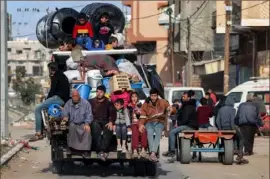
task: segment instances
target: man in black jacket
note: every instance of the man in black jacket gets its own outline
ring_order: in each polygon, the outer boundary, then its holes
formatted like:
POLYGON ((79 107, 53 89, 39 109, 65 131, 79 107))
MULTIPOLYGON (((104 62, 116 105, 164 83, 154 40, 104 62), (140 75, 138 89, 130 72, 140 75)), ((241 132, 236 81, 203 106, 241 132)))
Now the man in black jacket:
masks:
POLYGON ((182 106, 178 115, 179 127, 175 128, 169 132, 169 144, 170 156, 174 156, 172 155, 175 154, 175 147, 176 135, 181 132, 187 130, 196 130, 198 127, 196 112, 196 101, 189 98, 187 93, 184 93, 182 100, 183 98, 182 106))
POLYGON ((247 101, 244 103, 240 104, 236 115, 235 122, 236 125, 239 126, 242 136, 243 134, 244 142, 244 155, 252 155, 253 153, 253 148, 255 135, 257 128, 263 126, 263 122, 262 121, 259 113, 259 109, 253 104, 252 99, 253 101, 253 96, 250 94, 248 94, 247 97, 247 101))
POLYGON ((48 108, 51 104, 55 104, 62 105, 69 100, 70 96, 70 86, 69 82, 67 78, 62 71, 58 70, 58 66, 56 62, 51 62, 48 66, 50 71, 51 83, 51 88, 49 92, 46 100, 42 103, 36 106, 35 111, 36 135, 29 141, 35 141, 43 139, 42 130, 42 118, 41 111, 44 109, 48 108))

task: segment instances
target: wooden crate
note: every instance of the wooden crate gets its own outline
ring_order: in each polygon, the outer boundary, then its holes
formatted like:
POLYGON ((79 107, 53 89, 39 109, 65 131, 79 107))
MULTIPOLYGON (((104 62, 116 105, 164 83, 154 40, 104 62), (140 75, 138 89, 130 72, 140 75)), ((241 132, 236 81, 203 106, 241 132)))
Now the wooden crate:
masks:
POLYGON ((124 88, 128 90, 131 90, 131 87, 130 82, 128 76, 129 75, 123 74, 117 74, 119 75, 114 75, 110 80, 110 92, 120 91, 124 88))

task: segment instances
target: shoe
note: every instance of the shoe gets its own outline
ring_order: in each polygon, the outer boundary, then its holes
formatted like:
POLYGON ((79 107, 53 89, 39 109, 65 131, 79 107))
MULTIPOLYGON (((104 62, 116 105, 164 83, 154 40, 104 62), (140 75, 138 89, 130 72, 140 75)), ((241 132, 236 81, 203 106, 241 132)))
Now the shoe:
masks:
POLYGON ((160 162, 159 161, 155 153, 153 153, 149 156, 149 160, 154 163, 160 162))
POLYGON ((84 152, 82 156, 84 157, 82 158, 89 158, 89 156, 90 156, 88 152, 84 152))
POLYGON ((139 157, 138 153, 136 152, 134 152, 132 156, 134 160, 135 159, 138 159, 139 157))
POLYGON ((68 149, 67 147, 66 152, 67 155, 71 155, 72 153, 69 147, 68 149))
POLYGON ((103 161, 106 161, 106 158, 103 152, 99 152, 101 153, 98 153, 98 158, 103 161))
POLYGON ((175 155, 175 153, 170 151, 169 151, 162 153, 162 156, 167 157, 174 157, 175 155))
POLYGON ((126 153, 127 152, 126 147, 127 146, 122 146, 122 153, 126 153))
POLYGON ((140 152, 140 156, 143 158, 146 158, 147 156, 147 154, 145 150, 143 150, 140 152))
POLYGON ((122 151, 122 149, 121 145, 117 145, 117 151, 120 152, 122 151))
POLYGON ((243 164, 248 164, 249 162, 249 161, 243 158, 237 157, 236 160, 236 164, 240 165, 243 164))

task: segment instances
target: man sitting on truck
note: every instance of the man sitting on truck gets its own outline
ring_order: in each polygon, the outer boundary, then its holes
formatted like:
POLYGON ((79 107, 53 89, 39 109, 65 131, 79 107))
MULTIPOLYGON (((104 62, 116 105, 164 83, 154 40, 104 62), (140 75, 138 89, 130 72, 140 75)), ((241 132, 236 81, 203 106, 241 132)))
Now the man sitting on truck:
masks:
POLYGON ((51 88, 49 92, 46 100, 42 103, 36 106, 35 111, 36 135, 31 139, 30 140, 31 142, 43 139, 42 130, 42 116, 41 112, 42 110, 47 108, 52 104, 57 104, 61 105, 65 104, 65 102, 69 100, 70 94, 70 86, 69 82, 67 78, 62 71, 58 70, 58 67, 56 62, 51 62, 48 66, 50 71, 51 81, 51 88))
POLYGON ((150 98, 149 102, 144 103, 142 107, 141 112, 139 124, 139 130, 142 134, 146 128, 148 141, 150 155, 149 160, 153 162, 158 162, 157 154, 160 143, 162 132, 167 125, 167 113, 170 106, 168 102, 166 100, 160 99, 158 98, 158 94, 159 94, 157 89, 154 88, 150 90, 150 98), (155 137, 154 135, 155 132, 155 137))
POLYGON ((70 148, 73 149, 84 152, 83 155, 84 157, 88 157, 91 147, 91 142, 92 142, 90 130, 90 126, 93 119, 92 111, 90 103, 86 100, 81 98, 79 93, 78 90, 74 90, 73 92, 72 90, 72 99, 71 99, 65 104, 63 112, 63 123, 68 122, 69 122, 69 131, 67 141, 69 149, 68 148, 67 153, 70 154, 71 153, 70 148))
POLYGON ((94 119, 92 123, 91 128, 93 138, 93 142, 96 147, 96 152, 98 153, 98 157, 103 161, 105 161, 108 155, 108 150, 112 137, 113 133, 113 129, 114 123, 116 119, 116 111, 113 105, 109 100, 109 99, 105 97, 106 90, 105 86, 102 85, 97 87, 96 93, 96 97, 90 100, 90 101, 92 108, 94 119), (102 134, 101 136, 102 132, 103 130, 103 136, 102 134))

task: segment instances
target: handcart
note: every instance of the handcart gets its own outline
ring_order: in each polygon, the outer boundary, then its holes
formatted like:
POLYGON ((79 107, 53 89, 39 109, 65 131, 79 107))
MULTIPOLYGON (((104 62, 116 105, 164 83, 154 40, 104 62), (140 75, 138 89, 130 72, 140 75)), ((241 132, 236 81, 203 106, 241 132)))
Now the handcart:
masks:
POLYGON ((215 152, 219 153, 219 161, 223 163, 225 165, 232 165, 233 163, 234 151, 234 145, 233 138, 235 134, 235 131, 231 130, 222 131, 222 130, 218 131, 218 130, 214 131, 204 130, 187 130, 178 134, 177 141, 177 152, 176 157, 177 155, 177 161, 180 161, 180 163, 185 164, 189 164, 192 158, 192 152, 199 152, 199 160, 201 160, 201 152, 215 152), (204 147, 206 143, 210 145, 208 147, 204 147))

